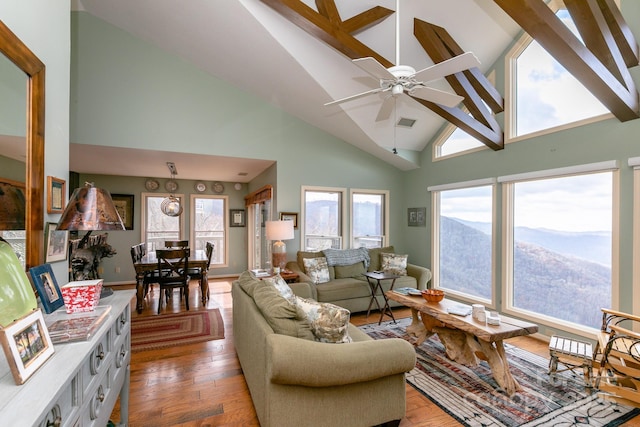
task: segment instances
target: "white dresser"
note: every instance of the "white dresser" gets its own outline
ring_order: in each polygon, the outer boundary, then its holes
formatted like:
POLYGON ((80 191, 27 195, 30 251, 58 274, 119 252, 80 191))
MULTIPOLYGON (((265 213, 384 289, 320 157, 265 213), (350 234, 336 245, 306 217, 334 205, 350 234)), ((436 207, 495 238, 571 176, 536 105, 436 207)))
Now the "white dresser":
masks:
POLYGON ((30 426, 44 427, 51 426, 101 426, 106 426, 119 394, 121 398, 121 425, 126 425, 128 421, 129 368, 130 358, 130 303, 135 294, 135 290, 123 290, 101 299, 99 306, 111 305, 108 316, 89 340, 54 345, 55 354, 22 385, 16 385, 3 352, 0 352, 0 425, 13 427, 30 426))

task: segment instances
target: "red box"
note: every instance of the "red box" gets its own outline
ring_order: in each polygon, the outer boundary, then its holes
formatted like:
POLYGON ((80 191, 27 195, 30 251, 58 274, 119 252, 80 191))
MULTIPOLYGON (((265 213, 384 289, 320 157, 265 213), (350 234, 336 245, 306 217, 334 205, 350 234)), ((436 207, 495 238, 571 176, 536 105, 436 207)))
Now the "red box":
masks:
POLYGON ((97 305, 98 304, 103 283, 103 279, 97 279, 93 280, 73 281, 61 287, 61 291, 66 309, 67 313, 89 312, 94 310, 97 305))

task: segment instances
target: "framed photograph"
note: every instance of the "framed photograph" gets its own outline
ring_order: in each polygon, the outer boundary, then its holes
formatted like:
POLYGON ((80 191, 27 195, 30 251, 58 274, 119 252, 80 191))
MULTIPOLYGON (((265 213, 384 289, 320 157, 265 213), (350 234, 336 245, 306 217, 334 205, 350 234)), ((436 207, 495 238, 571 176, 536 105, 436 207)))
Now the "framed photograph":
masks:
POLYGON ((125 226, 126 230, 133 230, 134 216, 134 195, 126 194, 111 194, 112 199, 117 210, 125 226))
POLYGON ((64 303, 61 292, 50 264, 43 264, 43 265, 32 267, 29 271, 32 281, 37 291, 43 306, 47 314, 51 313, 64 305, 64 303))
POLYGON ((53 355, 54 349, 41 310, 37 309, 0 330, 0 340, 13 376, 16 384, 21 385, 40 367, 53 355))
POLYGON ((65 205, 65 201, 66 181, 61 179, 49 176, 47 178, 47 213, 62 213, 64 209, 65 205))
POLYGON ((289 221, 287 220, 293 221, 294 229, 298 229, 298 213, 290 212, 281 212, 280 215, 280 220, 283 221, 289 221))
POLYGON ((230 209, 230 227, 245 227, 246 223, 246 219, 245 210, 243 209, 230 209))
POLYGON ((417 226, 422 227, 426 226, 426 208, 408 208, 408 226, 417 226))
POLYGON ((68 256, 68 250, 69 230, 57 230, 57 223, 47 222, 45 230, 45 261, 47 263, 66 260, 68 256))

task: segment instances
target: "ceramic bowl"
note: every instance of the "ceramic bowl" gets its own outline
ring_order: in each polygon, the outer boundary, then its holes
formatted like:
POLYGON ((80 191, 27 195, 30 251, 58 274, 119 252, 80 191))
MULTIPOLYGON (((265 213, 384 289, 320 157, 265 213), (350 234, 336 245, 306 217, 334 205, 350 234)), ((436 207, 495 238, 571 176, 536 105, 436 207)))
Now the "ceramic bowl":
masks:
POLYGON ((444 291, 439 289, 428 289, 422 291, 422 297, 428 302, 432 303, 436 303, 442 301, 444 298, 444 291))

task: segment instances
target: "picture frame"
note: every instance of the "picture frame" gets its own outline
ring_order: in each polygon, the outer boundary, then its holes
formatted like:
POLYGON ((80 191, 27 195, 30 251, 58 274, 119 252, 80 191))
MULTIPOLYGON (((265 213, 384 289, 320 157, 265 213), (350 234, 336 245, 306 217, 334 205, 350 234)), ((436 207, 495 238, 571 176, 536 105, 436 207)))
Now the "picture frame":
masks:
POLYGON ((64 305, 63 297, 50 264, 45 264, 33 267, 28 270, 33 284, 37 291, 44 309, 47 314, 51 313, 64 305))
POLYGON ((290 220, 294 222, 294 229, 298 229, 298 213, 294 212, 280 212, 280 219, 281 221, 285 221, 290 220))
POLYGON ((17 385, 24 384, 34 373, 38 369, 54 354, 54 348, 45 323, 41 309, 37 309, 17 320, 9 325, 5 328, 0 330, 0 340, 12 374, 17 385))
POLYGON ((47 176, 47 213, 62 213, 65 207, 65 203, 66 181, 52 176, 47 176))
POLYGON ((117 211, 121 218, 126 230, 134 230, 134 195, 130 194, 111 194, 111 196, 117 211))
POLYGON ((426 207, 420 207, 418 208, 408 208, 408 226, 415 226, 422 227, 426 226, 426 207))
POLYGON ((0 177, 0 205, 6 209, 0 209, 0 230, 25 230, 26 226, 26 200, 25 183, 0 177))
POLYGON ((57 230, 57 223, 47 222, 45 229, 45 261, 47 263, 66 260, 68 256, 68 252, 69 230, 57 230))
POLYGON ((245 210, 243 209, 230 209, 229 212, 230 223, 230 227, 245 227, 246 223, 246 219, 245 210))

